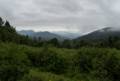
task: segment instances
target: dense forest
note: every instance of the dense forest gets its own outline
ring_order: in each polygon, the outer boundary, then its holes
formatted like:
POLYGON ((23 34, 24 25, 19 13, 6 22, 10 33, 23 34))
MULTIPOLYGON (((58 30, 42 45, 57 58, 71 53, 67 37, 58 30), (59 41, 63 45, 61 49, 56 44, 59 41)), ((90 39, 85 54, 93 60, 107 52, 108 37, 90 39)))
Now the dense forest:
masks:
POLYGON ((110 36, 107 40, 91 41, 79 40, 81 41, 75 40, 65 40, 61 42, 56 39, 56 38, 46 41, 44 41, 40 39, 32 39, 28 36, 19 35, 14 27, 12 27, 8 21, 3 21, 2 17, 1 19, 0 17, 0 81, 120 81, 120 41, 119 37, 112 37, 110 36))

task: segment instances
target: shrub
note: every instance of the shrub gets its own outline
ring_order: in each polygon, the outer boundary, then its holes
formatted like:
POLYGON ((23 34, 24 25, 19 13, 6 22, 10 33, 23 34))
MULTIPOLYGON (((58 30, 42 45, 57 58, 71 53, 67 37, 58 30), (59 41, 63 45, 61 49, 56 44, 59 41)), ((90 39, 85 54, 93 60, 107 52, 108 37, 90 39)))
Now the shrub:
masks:
POLYGON ((74 61, 75 65, 79 67, 80 72, 92 75, 98 78, 103 79, 109 79, 113 81, 118 81, 120 80, 119 75, 120 77, 119 71, 120 73, 120 55, 119 57, 120 51, 118 51, 114 49, 108 49, 92 48, 83 48, 81 49, 80 49, 77 56, 75 57, 78 58, 74 61))
POLYGON ((58 54, 46 48, 42 48, 44 49, 41 51, 35 51, 29 52, 27 53, 30 60, 32 64, 32 66, 38 67, 45 71, 50 71, 55 73, 59 73, 57 74, 62 73, 65 71, 65 65, 66 67, 65 60, 59 56, 58 55, 58 54))
POLYGON ((48 72, 41 72, 37 70, 31 70, 28 75, 25 75, 21 81, 73 81, 73 80, 62 76, 53 74, 48 72))
POLYGON ((22 52, 23 51, 18 48, 20 47, 12 46, 12 47, 8 45, 4 45, 0 47, 0 81, 16 81, 20 79, 22 78, 20 77, 23 77, 25 73, 27 73, 29 69, 28 69, 27 65, 28 67, 29 62, 26 55, 22 52))

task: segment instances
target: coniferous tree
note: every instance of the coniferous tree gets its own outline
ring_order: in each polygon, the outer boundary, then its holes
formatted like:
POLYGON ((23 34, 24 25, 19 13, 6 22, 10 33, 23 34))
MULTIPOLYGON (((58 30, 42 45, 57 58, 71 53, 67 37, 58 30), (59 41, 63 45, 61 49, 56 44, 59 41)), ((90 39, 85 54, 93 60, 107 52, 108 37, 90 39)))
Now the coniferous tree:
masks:
POLYGON ((7 27, 11 27, 10 23, 7 21, 5 23, 6 28, 7 27))
POLYGON ((0 18, 0 25, 1 27, 4 23, 1 17, 0 18))

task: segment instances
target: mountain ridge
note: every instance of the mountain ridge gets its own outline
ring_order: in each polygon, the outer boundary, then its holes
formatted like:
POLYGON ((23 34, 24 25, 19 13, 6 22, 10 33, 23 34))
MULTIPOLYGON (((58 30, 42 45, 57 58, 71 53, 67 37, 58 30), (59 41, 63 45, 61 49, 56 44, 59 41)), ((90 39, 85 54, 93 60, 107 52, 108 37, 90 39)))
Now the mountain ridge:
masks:
POLYGON ((37 38, 41 38, 43 40, 50 40, 54 38, 56 38, 61 41, 66 40, 64 39, 68 39, 66 37, 55 34, 47 31, 44 31, 36 32, 32 30, 24 30, 20 31, 16 31, 20 34, 23 35, 27 35, 32 38, 35 38, 33 37, 37 38))
POLYGON ((103 28, 89 33, 85 35, 81 36, 74 40, 89 40, 87 41, 94 40, 104 40, 111 36, 112 37, 116 37, 114 36, 119 37, 120 37, 120 28, 116 29, 118 28, 110 27, 105 27, 107 28, 103 28))

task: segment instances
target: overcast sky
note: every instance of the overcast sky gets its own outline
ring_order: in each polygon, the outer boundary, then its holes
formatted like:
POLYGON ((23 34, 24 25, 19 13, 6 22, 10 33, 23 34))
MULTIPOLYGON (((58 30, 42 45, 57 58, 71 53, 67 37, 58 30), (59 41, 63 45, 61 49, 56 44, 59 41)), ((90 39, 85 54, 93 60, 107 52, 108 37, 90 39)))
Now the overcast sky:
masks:
POLYGON ((0 16, 10 21, 10 23, 18 29, 20 30, 23 29, 32 29, 38 31, 65 31, 76 32, 85 33, 108 26, 120 27, 120 0, 0 0, 0 16))

